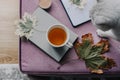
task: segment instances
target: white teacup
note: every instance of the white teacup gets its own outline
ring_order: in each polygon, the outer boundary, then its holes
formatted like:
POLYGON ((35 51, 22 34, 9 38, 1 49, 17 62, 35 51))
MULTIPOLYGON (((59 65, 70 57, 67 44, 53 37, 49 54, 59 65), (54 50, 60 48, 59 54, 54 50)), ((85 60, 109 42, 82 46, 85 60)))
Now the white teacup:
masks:
POLYGON ((50 45, 54 47, 61 47, 66 46, 70 48, 73 46, 72 43, 69 42, 70 36, 69 30, 64 26, 62 25, 54 25, 52 26, 48 29, 46 35, 47 33, 47 40, 50 45))

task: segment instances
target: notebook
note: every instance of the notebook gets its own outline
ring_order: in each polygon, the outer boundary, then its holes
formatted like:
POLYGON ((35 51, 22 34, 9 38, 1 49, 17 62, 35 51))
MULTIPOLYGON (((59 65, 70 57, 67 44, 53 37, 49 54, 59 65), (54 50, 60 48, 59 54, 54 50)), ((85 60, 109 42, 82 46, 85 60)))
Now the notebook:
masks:
POLYGON ((89 13, 90 9, 96 4, 96 0, 87 0, 87 3, 84 8, 85 9, 81 9, 70 3, 70 0, 61 0, 61 4, 62 3, 65 10, 73 26, 73 27, 77 27, 79 25, 90 20, 89 13))
MULTIPOLYGON (((47 41, 46 36, 46 32, 49 27, 56 24, 60 25, 64 25, 62 24, 57 20, 54 18, 49 14, 47 12, 40 8, 38 8, 34 11, 33 16, 34 16, 36 17, 38 22, 37 21, 37 26, 35 26, 35 29, 38 29, 36 30, 34 30, 32 35, 29 40, 32 42, 42 50, 48 55, 52 58, 58 62, 60 61, 70 48, 66 47, 66 46, 59 48, 55 48, 50 45, 47 41)), ((70 31, 70 38, 69 42, 74 43, 78 36, 78 34, 77 36, 74 32, 70 31)))

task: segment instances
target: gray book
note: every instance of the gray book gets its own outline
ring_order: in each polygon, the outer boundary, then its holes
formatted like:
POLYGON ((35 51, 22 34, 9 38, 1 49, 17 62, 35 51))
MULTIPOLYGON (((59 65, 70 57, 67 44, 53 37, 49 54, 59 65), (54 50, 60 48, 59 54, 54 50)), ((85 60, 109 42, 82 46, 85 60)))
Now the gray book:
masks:
MULTIPOLYGON (((42 50, 48 55, 52 58, 56 60, 58 62, 60 61, 70 48, 69 48, 66 46, 59 48, 55 48, 50 45, 47 41, 46 36, 46 32, 49 27, 55 24, 58 25, 64 25, 62 24, 57 20, 54 18, 49 14, 47 12, 40 8, 37 8, 33 14, 33 16, 34 16, 36 17, 38 22, 37 21, 37 26, 34 28, 38 30, 34 30, 32 35, 29 40, 31 41, 42 50)), ((70 32, 70 38, 69 42, 74 43, 78 36, 76 34, 71 31, 70 32)))

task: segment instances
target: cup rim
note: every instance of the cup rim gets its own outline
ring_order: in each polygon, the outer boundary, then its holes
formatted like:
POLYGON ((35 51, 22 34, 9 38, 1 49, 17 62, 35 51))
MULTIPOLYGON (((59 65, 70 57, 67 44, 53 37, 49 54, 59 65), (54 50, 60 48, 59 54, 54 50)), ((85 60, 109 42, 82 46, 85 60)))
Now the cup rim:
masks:
POLYGON ((52 0, 50 0, 49 4, 45 7, 44 5, 44 7, 40 5, 40 3, 39 1, 39 6, 44 9, 46 9, 50 8, 52 4, 52 0))
POLYGON ((66 45, 69 40, 69 30, 67 29, 68 28, 63 25, 59 24, 56 24, 51 26, 47 29, 47 31, 46 35, 48 43, 52 46, 55 47, 62 47, 66 45), (65 31, 67 35, 67 37, 64 43, 60 45, 55 45, 50 42, 48 38, 48 34, 52 27, 53 29, 55 27, 58 26, 62 27, 65 31))

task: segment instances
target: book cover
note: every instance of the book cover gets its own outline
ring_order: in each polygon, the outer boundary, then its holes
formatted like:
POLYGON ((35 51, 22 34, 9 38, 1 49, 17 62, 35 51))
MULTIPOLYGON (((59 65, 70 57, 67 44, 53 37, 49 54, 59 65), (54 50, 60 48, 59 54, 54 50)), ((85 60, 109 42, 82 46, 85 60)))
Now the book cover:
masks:
MULTIPOLYGON (((56 24, 59 25, 64 25, 62 24, 57 20, 54 18, 49 14, 47 12, 40 8, 37 8, 33 14, 33 16, 34 16, 36 17, 38 22, 37 21, 37 26, 34 28, 38 30, 34 30, 32 36, 28 39, 32 42, 42 50, 48 55, 54 59, 55 60, 59 62, 67 52, 70 48, 66 47, 66 46, 59 48, 55 48, 50 45, 49 44, 47 41, 46 36, 46 32, 49 27, 56 24)), ((78 36, 78 34, 77 36, 74 32, 70 31, 70 38, 69 42, 74 43, 78 36)))

